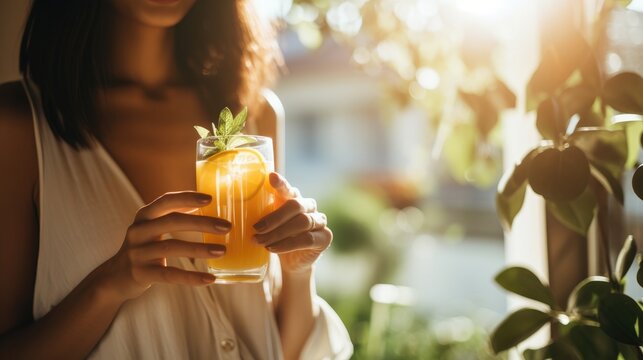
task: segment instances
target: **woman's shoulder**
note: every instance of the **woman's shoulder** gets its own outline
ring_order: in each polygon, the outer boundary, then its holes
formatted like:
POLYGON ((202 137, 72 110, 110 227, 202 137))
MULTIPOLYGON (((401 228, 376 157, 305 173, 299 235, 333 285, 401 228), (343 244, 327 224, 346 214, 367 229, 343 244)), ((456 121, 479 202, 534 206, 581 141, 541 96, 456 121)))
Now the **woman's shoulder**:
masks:
POLYGON ((1 177, 0 183, 3 188, 16 190, 16 186, 27 183, 33 184, 37 178, 37 159, 31 110, 30 104, 22 84, 18 81, 0 84, 0 172, 13 175, 1 177))

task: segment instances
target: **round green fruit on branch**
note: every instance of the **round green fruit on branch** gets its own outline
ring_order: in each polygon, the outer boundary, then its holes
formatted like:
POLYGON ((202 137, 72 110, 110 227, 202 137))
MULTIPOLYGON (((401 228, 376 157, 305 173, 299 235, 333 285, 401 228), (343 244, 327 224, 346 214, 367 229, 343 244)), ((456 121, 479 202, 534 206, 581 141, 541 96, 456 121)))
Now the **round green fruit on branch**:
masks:
POLYGON ((530 163, 528 178, 531 188, 538 194, 549 200, 557 202, 567 202, 575 199, 583 193, 588 184, 590 176, 590 169, 588 160, 583 151, 573 145, 569 145, 563 149, 553 148, 546 148, 534 157, 530 163))

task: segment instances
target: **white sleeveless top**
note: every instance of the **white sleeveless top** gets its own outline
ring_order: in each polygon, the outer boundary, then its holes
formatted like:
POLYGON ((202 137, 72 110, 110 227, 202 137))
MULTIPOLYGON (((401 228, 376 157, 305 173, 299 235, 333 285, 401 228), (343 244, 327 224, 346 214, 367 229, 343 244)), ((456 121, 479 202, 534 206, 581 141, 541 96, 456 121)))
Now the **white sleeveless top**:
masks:
MULTIPOLYGON (((27 80, 23 80, 32 108, 39 172, 39 248, 33 306, 34 319, 40 319, 71 292, 89 273, 116 253, 122 244, 126 230, 143 202, 134 187, 103 146, 97 142, 89 149, 76 150, 54 136, 44 117, 37 88, 27 80)), ((270 293, 271 285, 279 283, 275 262, 273 257, 270 274, 263 284, 214 285, 203 287, 193 287, 163 284, 154 285, 140 297, 126 302, 119 311, 109 329, 88 357, 100 359, 283 359, 270 293)), ((321 299, 317 297, 321 312, 301 355, 301 359, 347 359, 352 353, 352 346, 345 327, 332 309, 321 299)), ((170 265, 192 270, 205 271, 204 263, 181 259, 168 259, 170 265)))

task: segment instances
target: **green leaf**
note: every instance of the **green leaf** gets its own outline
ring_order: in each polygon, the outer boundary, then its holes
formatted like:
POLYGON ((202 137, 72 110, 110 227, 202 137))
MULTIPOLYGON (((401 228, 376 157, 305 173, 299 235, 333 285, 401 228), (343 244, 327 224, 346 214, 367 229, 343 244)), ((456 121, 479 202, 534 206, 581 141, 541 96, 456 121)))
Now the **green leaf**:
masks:
POLYGON ((498 121, 498 110, 490 99, 484 94, 481 95, 473 93, 469 93, 458 89, 458 95, 471 110, 475 116, 475 123, 478 130, 482 137, 486 137, 496 125, 498 121))
POLYGON ((503 270, 495 277, 495 281, 506 290, 530 299, 535 300, 550 306, 551 308, 555 307, 552 293, 549 287, 543 284, 535 274, 526 268, 520 267, 511 267, 503 270))
POLYGON ((608 79, 605 84, 603 90, 603 97, 608 105, 621 112, 626 113, 643 114, 643 78, 637 74, 632 72, 622 72, 608 79))
POLYGON ((569 138, 569 142, 580 148, 586 155, 591 163, 600 165, 612 174, 615 179, 621 178, 627 156, 627 144, 625 134, 622 130, 610 130, 602 128, 578 128, 569 138))
POLYGON ((551 97, 542 101, 538 107, 537 112, 536 125, 539 132, 544 139, 557 140, 559 136, 564 134, 567 127, 567 122, 568 118, 564 118, 557 97, 551 97))
POLYGON ((623 188, 619 180, 614 177, 611 172, 604 167, 598 164, 590 163, 590 170, 592 175, 609 193, 613 195, 618 202, 622 205, 624 204, 624 195, 623 188))
POLYGON ((639 355, 641 350, 638 347, 621 343, 617 343, 617 346, 621 356, 622 356, 623 360, 639 360, 638 353, 639 355))
POLYGON ((618 355, 617 343, 612 339, 599 328, 594 326, 576 325, 571 328, 567 337, 578 351, 580 352, 582 359, 594 359, 609 360, 616 359, 618 355))
POLYGON ((628 147, 628 157, 625 164, 625 168, 631 168, 635 167, 638 161, 639 155, 639 146, 643 146, 641 143, 641 139, 643 139, 643 122, 637 122, 635 123, 627 123, 625 128, 628 147))
POLYGON ((616 122, 611 128, 625 131, 627 146, 627 158, 624 167, 629 169, 635 167, 638 161, 640 148, 643 146, 640 142, 643 131, 643 117, 638 115, 624 114, 614 116, 616 122), (616 120, 619 118, 624 118, 627 120, 616 120))
POLYGON ((615 275, 618 280, 622 280, 631 266, 635 259, 637 252, 637 248, 636 243, 632 235, 629 235, 625 240, 623 246, 620 251, 617 258, 615 270, 615 275))
POLYGON ((594 216, 596 204, 596 200, 594 195, 588 187, 578 198, 568 202, 562 202, 546 201, 546 207, 548 211, 565 226, 579 234, 585 236, 594 216))
POLYGON ((497 78, 496 79, 495 84, 489 88, 486 96, 498 111, 499 110, 510 108, 514 108, 516 105, 516 97, 515 95, 504 82, 497 78))
POLYGON ((491 345, 493 350, 496 354, 511 348, 517 345, 532 335, 552 319, 550 315, 541 311, 525 308, 527 309, 521 309, 511 314, 500 323, 491 335, 491 345))
POLYGON ((583 63, 581 65, 580 70, 582 78, 582 83, 593 88, 596 95, 598 95, 600 89, 603 83, 603 76, 601 71, 599 68, 600 65, 597 59, 595 52, 592 48, 593 47, 586 42, 584 43, 589 47, 585 50, 588 52, 583 63))
POLYGON ((527 97, 528 101, 542 95, 543 93, 550 94, 554 93, 559 86, 563 85, 573 72, 583 66, 592 61, 592 52, 589 45, 578 31, 571 28, 564 32, 550 38, 543 42, 543 46, 540 63, 530 80, 527 87, 527 97))
POLYGON ((641 346, 643 343, 637 333, 638 324, 643 324, 643 313, 639 305, 633 299, 626 295, 617 293, 613 293, 603 297, 599 303, 598 310, 598 316, 600 325, 602 330, 613 338, 621 342, 632 345, 641 346))
POLYGON ((563 116, 567 119, 575 114, 582 114, 590 110, 595 100, 597 93, 594 87, 587 84, 581 84, 564 89, 559 98, 559 100, 562 110, 563 116))
POLYGON ((236 135, 232 137, 231 138, 227 145, 227 149, 231 149, 239 147, 247 144, 256 142, 256 140, 254 137, 241 135, 236 135))
POLYGON ((240 113, 235 116, 230 127, 228 135, 234 135, 238 133, 243 130, 247 118, 247 114, 248 112, 247 107, 244 107, 240 113))
POLYGON ((216 147, 216 152, 222 151, 226 150, 226 145, 222 140, 218 139, 214 142, 214 146, 216 147))
POLYGON ((232 113, 228 107, 226 107, 220 112, 219 116, 219 120, 218 127, 219 136, 226 136, 231 134, 230 131, 231 126, 234 119, 232 113))
POLYGON ((526 191, 528 169, 529 163, 533 157, 538 151, 538 149, 534 149, 525 156, 519 164, 515 165, 513 170, 505 173, 499 182, 496 197, 496 209, 502 225, 507 229, 510 229, 515 217, 520 210, 523 204, 526 191))
POLYGON ((523 352, 523 357, 527 360, 541 360, 552 359, 579 360, 583 359, 575 348, 566 342, 562 341, 557 341, 551 343, 544 347, 537 349, 528 349, 523 352))
POLYGON ((512 225, 513 221, 523 205, 526 192, 527 183, 523 182, 517 190, 517 191, 510 195, 499 192, 496 195, 496 209, 502 225, 506 229, 510 229, 512 225))
POLYGON ((219 150, 215 148, 211 148, 206 150, 203 155, 203 158, 206 159, 220 151, 221 150, 219 150))
POLYGON ((539 153, 531 160, 529 170, 528 178, 529 184, 533 191, 542 196, 547 200, 559 202, 568 202, 578 198, 586 189, 591 176, 589 164, 587 157, 581 149, 573 145, 569 145, 563 149, 557 148, 549 148, 545 149, 539 153))
POLYGON ((642 164, 635 170, 633 175, 632 178, 632 187, 634 191, 635 194, 642 200, 643 200, 643 164, 642 164))
POLYGON ((579 113, 580 118, 576 128, 587 127, 595 127, 604 126, 606 121, 605 122, 605 117, 601 115, 598 111, 592 109, 579 113))
POLYGON ((207 129, 200 126, 194 126, 195 129, 199 135, 201 139, 208 137, 210 135, 210 131, 207 129))
POLYGON ((639 268, 637 272, 637 281, 640 286, 643 287, 643 268, 641 260, 643 259, 643 258, 639 258, 639 268))
MULTIPOLYGON (((213 121, 212 126, 212 134, 218 138, 213 142, 214 148, 207 151, 204 155, 206 158, 218 152, 237 147, 256 141, 254 138, 246 136, 230 137, 243 130, 247 116, 247 106, 234 118, 228 106, 220 111, 218 125, 217 127, 213 121)), ((202 138, 209 136, 210 132, 209 130, 199 126, 194 127, 202 138)))
POLYGON ((578 308, 585 309, 594 309, 596 308, 601 297, 611 293, 611 285, 609 279, 603 276, 592 276, 578 283, 569 296, 567 310, 571 311, 578 308))

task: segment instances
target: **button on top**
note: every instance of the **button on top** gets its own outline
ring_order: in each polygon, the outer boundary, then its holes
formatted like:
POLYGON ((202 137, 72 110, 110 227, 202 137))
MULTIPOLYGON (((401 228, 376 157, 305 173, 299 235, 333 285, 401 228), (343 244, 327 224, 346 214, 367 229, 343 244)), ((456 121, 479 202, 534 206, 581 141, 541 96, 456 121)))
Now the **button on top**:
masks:
POLYGON ((221 348, 226 352, 229 352, 235 349, 235 341, 229 338, 226 338, 222 340, 221 339, 220 344, 221 348))

